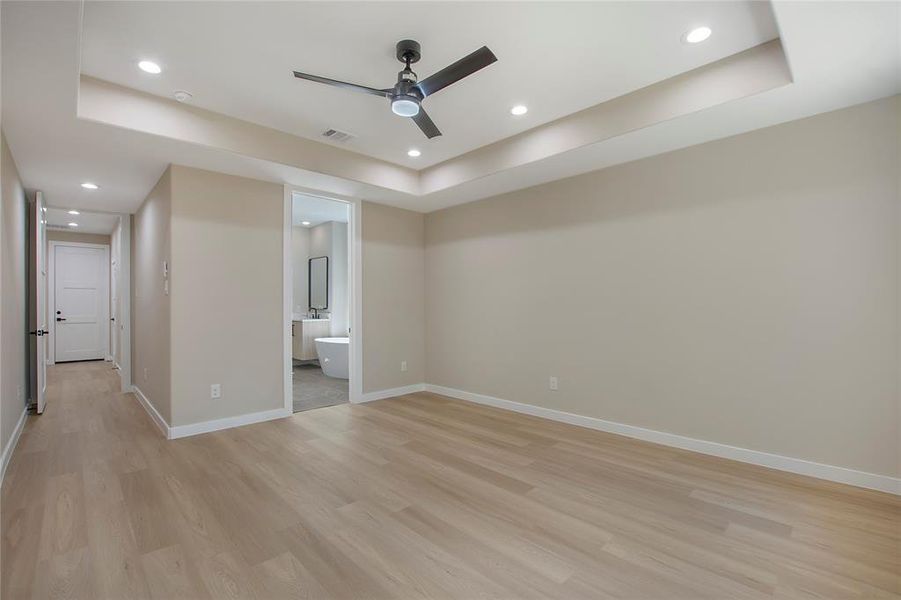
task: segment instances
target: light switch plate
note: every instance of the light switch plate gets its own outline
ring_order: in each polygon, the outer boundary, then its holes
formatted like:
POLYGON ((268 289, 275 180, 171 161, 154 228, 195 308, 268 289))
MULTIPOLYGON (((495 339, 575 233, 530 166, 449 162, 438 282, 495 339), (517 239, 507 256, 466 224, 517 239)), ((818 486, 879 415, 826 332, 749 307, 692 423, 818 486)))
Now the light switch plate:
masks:
POLYGON ((549 389, 553 391, 557 391, 558 389, 558 378, 552 375, 549 379, 549 389))

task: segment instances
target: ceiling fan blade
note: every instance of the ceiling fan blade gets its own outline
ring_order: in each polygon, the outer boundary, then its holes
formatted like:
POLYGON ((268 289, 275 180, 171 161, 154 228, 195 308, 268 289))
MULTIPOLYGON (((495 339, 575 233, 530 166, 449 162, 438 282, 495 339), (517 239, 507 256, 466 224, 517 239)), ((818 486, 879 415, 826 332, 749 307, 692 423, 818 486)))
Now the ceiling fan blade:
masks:
POLYGON ((419 111, 412 119, 429 139, 443 135, 421 106, 419 111))
POLYGON ((388 97, 390 90, 382 90, 360 85, 345 82, 295 71, 293 75, 297 78, 304 79, 346 89, 383 97, 388 97))
POLYGON ((470 54, 419 82, 417 86, 424 96, 429 96, 454 83, 497 61, 496 57, 486 45, 470 54))

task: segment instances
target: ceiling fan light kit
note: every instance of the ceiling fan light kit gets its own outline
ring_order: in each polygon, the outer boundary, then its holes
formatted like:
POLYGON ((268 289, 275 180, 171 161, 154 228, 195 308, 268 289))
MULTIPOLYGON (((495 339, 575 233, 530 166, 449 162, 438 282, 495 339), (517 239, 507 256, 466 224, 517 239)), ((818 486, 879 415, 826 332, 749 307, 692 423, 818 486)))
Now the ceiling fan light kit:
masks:
POLYGON ((396 114, 403 117, 414 117, 419 113, 420 107, 419 100, 411 96, 399 96, 392 99, 391 104, 392 111, 396 114))
POLYGON ((440 131, 422 107, 422 101, 429 96, 495 62, 498 58, 485 46, 421 81, 409 66, 419 61, 421 57, 421 48, 419 43, 413 40, 402 40, 396 44, 396 58, 406 66, 398 73, 397 82, 393 88, 378 89, 294 71, 295 77, 386 98, 390 101, 391 110, 399 116, 411 118, 429 139, 442 135, 440 131))

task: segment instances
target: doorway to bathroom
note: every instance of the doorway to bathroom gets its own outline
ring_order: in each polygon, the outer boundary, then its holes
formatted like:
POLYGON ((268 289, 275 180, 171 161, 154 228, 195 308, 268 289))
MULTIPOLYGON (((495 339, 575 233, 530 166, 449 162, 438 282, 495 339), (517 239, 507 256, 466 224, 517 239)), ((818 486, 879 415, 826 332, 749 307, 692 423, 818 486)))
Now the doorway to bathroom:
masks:
POLYGON ((286 265, 286 306, 289 299, 287 359, 286 367, 290 369, 286 384, 286 407, 298 412, 350 402, 354 398, 356 337, 353 330, 355 307, 354 274, 359 237, 355 229, 357 204, 351 201, 329 198, 296 189, 288 189, 286 193, 286 222, 290 222, 290 231, 286 231, 286 265))

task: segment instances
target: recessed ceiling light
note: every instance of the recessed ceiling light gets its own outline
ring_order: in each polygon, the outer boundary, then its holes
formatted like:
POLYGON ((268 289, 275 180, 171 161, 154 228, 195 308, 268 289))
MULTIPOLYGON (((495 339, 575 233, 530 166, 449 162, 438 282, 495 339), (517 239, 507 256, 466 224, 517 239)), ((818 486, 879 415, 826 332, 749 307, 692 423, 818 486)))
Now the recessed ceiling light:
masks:
POLYGON ((524 105, 515 105, 510 110, 511 114, 515 116, 520 116, 525 114, 528 112, 528 108, 524 105))
POLYGON ((421 152, 417 149, 409 149, 407 153, 408 156, 414 158, 421 156, 421 152))
POLYGON ((100 187, 93 183, 89 182, 85 182, 81 184, 81 187, 85 189, 94 190, 98 189, 98 187, 100 187))
POLYGON ((181 103, 190 102, 194 96, 192 94, 186 91, 182 90, 177 90, 172 94, 175 100, 181 103))
POLYGON ((684 34, 683 39, 684 42, 694 44, 702 42, 708 39, 712 33, 712 30, 706 26, 701 26, 691 30, 684 34))
POLYGON ((72 227, 78 227, 78 224, 74 222, 71 222, 67 224, 69 225, 67 226, 72 227))
POLYGON ((152 61, 147 60, 143 60, 138 63, 138 67, 143 71, 147 73, 153 74, 157 74, 161 73, 161 67, 156 63, 152 61))
POLYGON ((73 215, 78 215, 80 214, 79 211, 75 210, 70 210, 69 209, 68 214, 73 215))
POLYGON ((310 226, 311 224, 311 222, 309 221, 302 221, 302 225, 306 226, 310 226))

